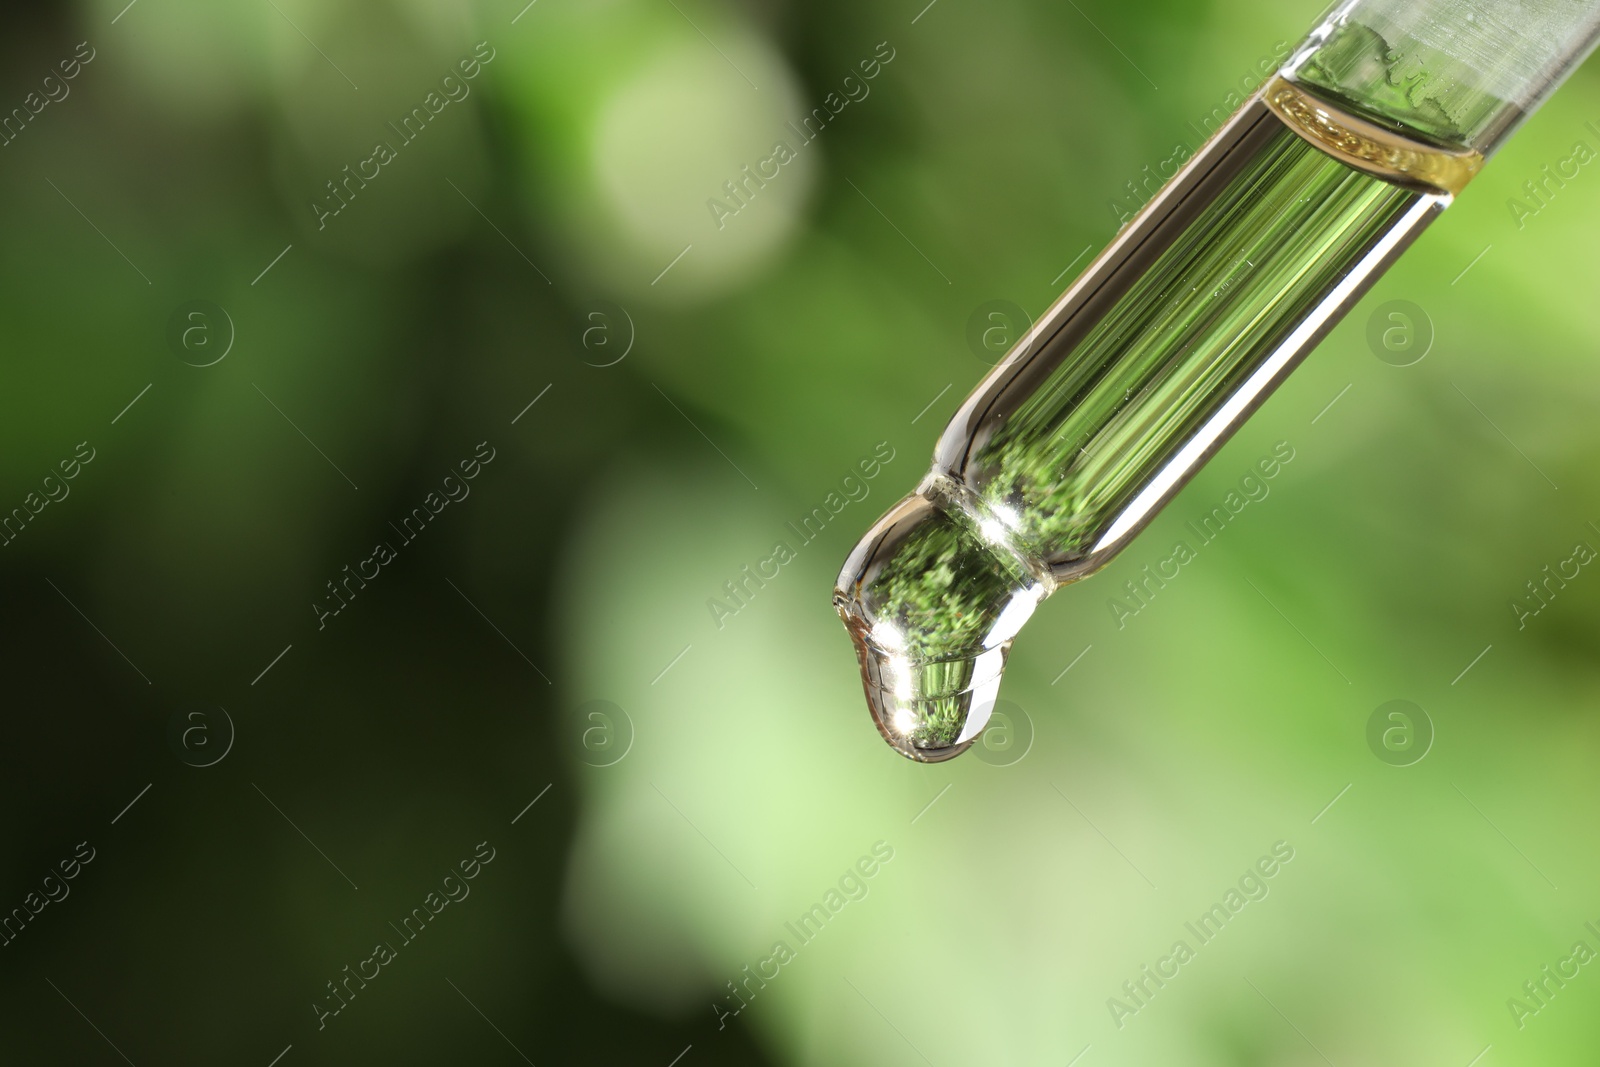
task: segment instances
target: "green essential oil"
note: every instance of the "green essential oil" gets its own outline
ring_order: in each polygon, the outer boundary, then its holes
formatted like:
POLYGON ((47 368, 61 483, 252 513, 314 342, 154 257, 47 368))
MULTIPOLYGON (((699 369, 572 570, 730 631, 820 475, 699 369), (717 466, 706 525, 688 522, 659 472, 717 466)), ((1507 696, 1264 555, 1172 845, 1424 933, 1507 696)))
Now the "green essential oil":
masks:
POLYGON ((1060 585, 1085 577, 1109 561, 1331 327, 1341 313, 1449 201, 1451 193, 1416 176, 1456 173, 1462 154, 1385 133, 1279 79, 1244 108, 1103 254, 969 399, 942 438, 928 480, 860 542, 841 575, 834 602, 856 642, 870 705, 883 735, 902 753, 918 760, 946 759, 964 750, 987 722, 1011 640, 1041 600, 1060 585))

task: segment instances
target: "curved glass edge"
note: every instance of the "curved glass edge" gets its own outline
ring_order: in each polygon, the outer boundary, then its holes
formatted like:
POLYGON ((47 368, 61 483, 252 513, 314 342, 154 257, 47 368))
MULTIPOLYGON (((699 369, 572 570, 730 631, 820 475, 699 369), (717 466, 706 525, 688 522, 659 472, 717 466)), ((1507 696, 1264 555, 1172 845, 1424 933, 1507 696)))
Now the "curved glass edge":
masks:
POLYGON ((1490 157, 1600 43, 1600 4, 1587 0, 1449 0, 1351 0, 1336 7, 1308 37, 1280 72, 1284 78, 1310 88, 1330 102, 1406 137, 1446 148, 1467 149, 1490 157))

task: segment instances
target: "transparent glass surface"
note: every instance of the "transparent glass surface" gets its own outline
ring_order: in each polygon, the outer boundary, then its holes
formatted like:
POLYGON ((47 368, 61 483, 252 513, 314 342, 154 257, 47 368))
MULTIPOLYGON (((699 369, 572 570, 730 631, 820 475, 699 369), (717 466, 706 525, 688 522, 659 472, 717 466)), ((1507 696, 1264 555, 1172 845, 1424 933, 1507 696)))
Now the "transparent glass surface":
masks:
POLYGON ((1120 237, 965 404, 939 443, 933 474, 859 543, 840 576, 834 601, 856 644, 869 706, 884 738, 905 755, 924 760, 950 758, 970 743, 990 715, 1010 644, 1039 601, 1061 583, 1085 578, 1115 555, 1298 361, 1381 268, 1448 200, 1358 171, 1304 140, 1259 102, 1249 105, 1186 174, 1120 237))
POLYGON ((1249 157, 1159 256, 1095 316, 1068 321, 1020 377, 983 402, 994 413, 1015 402, 1015 410, 985 420, 969 439, 966 426, 954 426, 939 451, 951 474, 973 488, 1023 552, 1068 578, 1101 562, 1090 558, 1122 512, 1172 458, 1348 274, 1353 267, 1421 196, 1347 167, 1280 126, 1242 147, 1249 157))
POLYGON ((1593 49, 1600 31, 1600 5, 1579 0, 1435 0, 1423 4, 1401 0, 1364 0, 1339 6, 1310 36, 1285 72, 1327 99, 1370 120, 1421 139, 1491 154, 1593 49))

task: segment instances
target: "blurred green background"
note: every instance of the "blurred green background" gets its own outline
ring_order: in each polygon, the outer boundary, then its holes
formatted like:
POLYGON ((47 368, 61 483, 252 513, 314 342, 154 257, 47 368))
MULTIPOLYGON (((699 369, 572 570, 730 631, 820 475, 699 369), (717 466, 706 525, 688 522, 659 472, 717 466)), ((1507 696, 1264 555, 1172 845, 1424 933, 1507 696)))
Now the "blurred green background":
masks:
POLYGON ((1600 969, 1576 961, 1576 942, 1600 951, 1595 644, 1600 584, 1588 567, 1535 602, 1524 585, 1600 542, 1594 264, 1600 181, 1586 166, 1529 214, 1523 184, 1600 139, 1600 78, 1583 69, 1114 567, 1045 606, 1016 643, 997 729, 977 752, 937 768, 907 764, 876 737, 829 591, 847 549, 922 473, 939 429, 994 358, 967 340, 975 311, 999 299, 1039 314, 1114 231, 1130 192, 1321 14, 1316 3, 699 1, 99 0, 12 12, 0 41, 0 220, 0 508, 23 508, 3 548, 6 757, 0 912, 21 908, 0 949, 0 1061, 31 1064, 584 1063, 673 1064, 1590 1064, 1600 1035, 1600 969), (1130 619, 1108 603, 1283 441, 1296 457, 1200 557, 1130 619), (893 455, 869 489, 741 606, 724 592, 884 441, 893 455), (1293 855, 1207 945, 1187 930, 1281 842, 1293 855), (1416 347, 1377 358, 1392 301, 1409 301, 1416 347), (1195 954, 1159 987, 1147 977, 1182 939, 1195 954), (495 858, 464 884, 458 866, 485 842, 495 858), (793 925, 817 903, 828 920, 809 940, 793 925), (830 114, 809 144, 793 130, 817 107, 830 114), (398 927, 419 906, 432 917, 413 943, 398 927))

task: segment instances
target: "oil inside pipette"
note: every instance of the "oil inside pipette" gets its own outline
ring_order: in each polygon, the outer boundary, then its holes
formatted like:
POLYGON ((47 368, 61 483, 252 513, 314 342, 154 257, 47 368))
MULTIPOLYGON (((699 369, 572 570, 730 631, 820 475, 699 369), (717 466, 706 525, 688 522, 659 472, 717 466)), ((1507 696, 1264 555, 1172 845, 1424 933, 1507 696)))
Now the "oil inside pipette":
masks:
POLYGON ((882 735, 902 754, 925 762, 949 758, 968 748, 989 718, 1013 638, 1040 602, 1060 585, 1086 577, 1110 560, 1261 402, 1482 164, 1476 154, 1404 136, 1328 105, 1278 77, 1241 110, 1099 257, 966 402, 938 443, 933 470, 916 492, 884 517, 853 550, 836 584, 835 605, 855 643, 869 706, 882 735))

